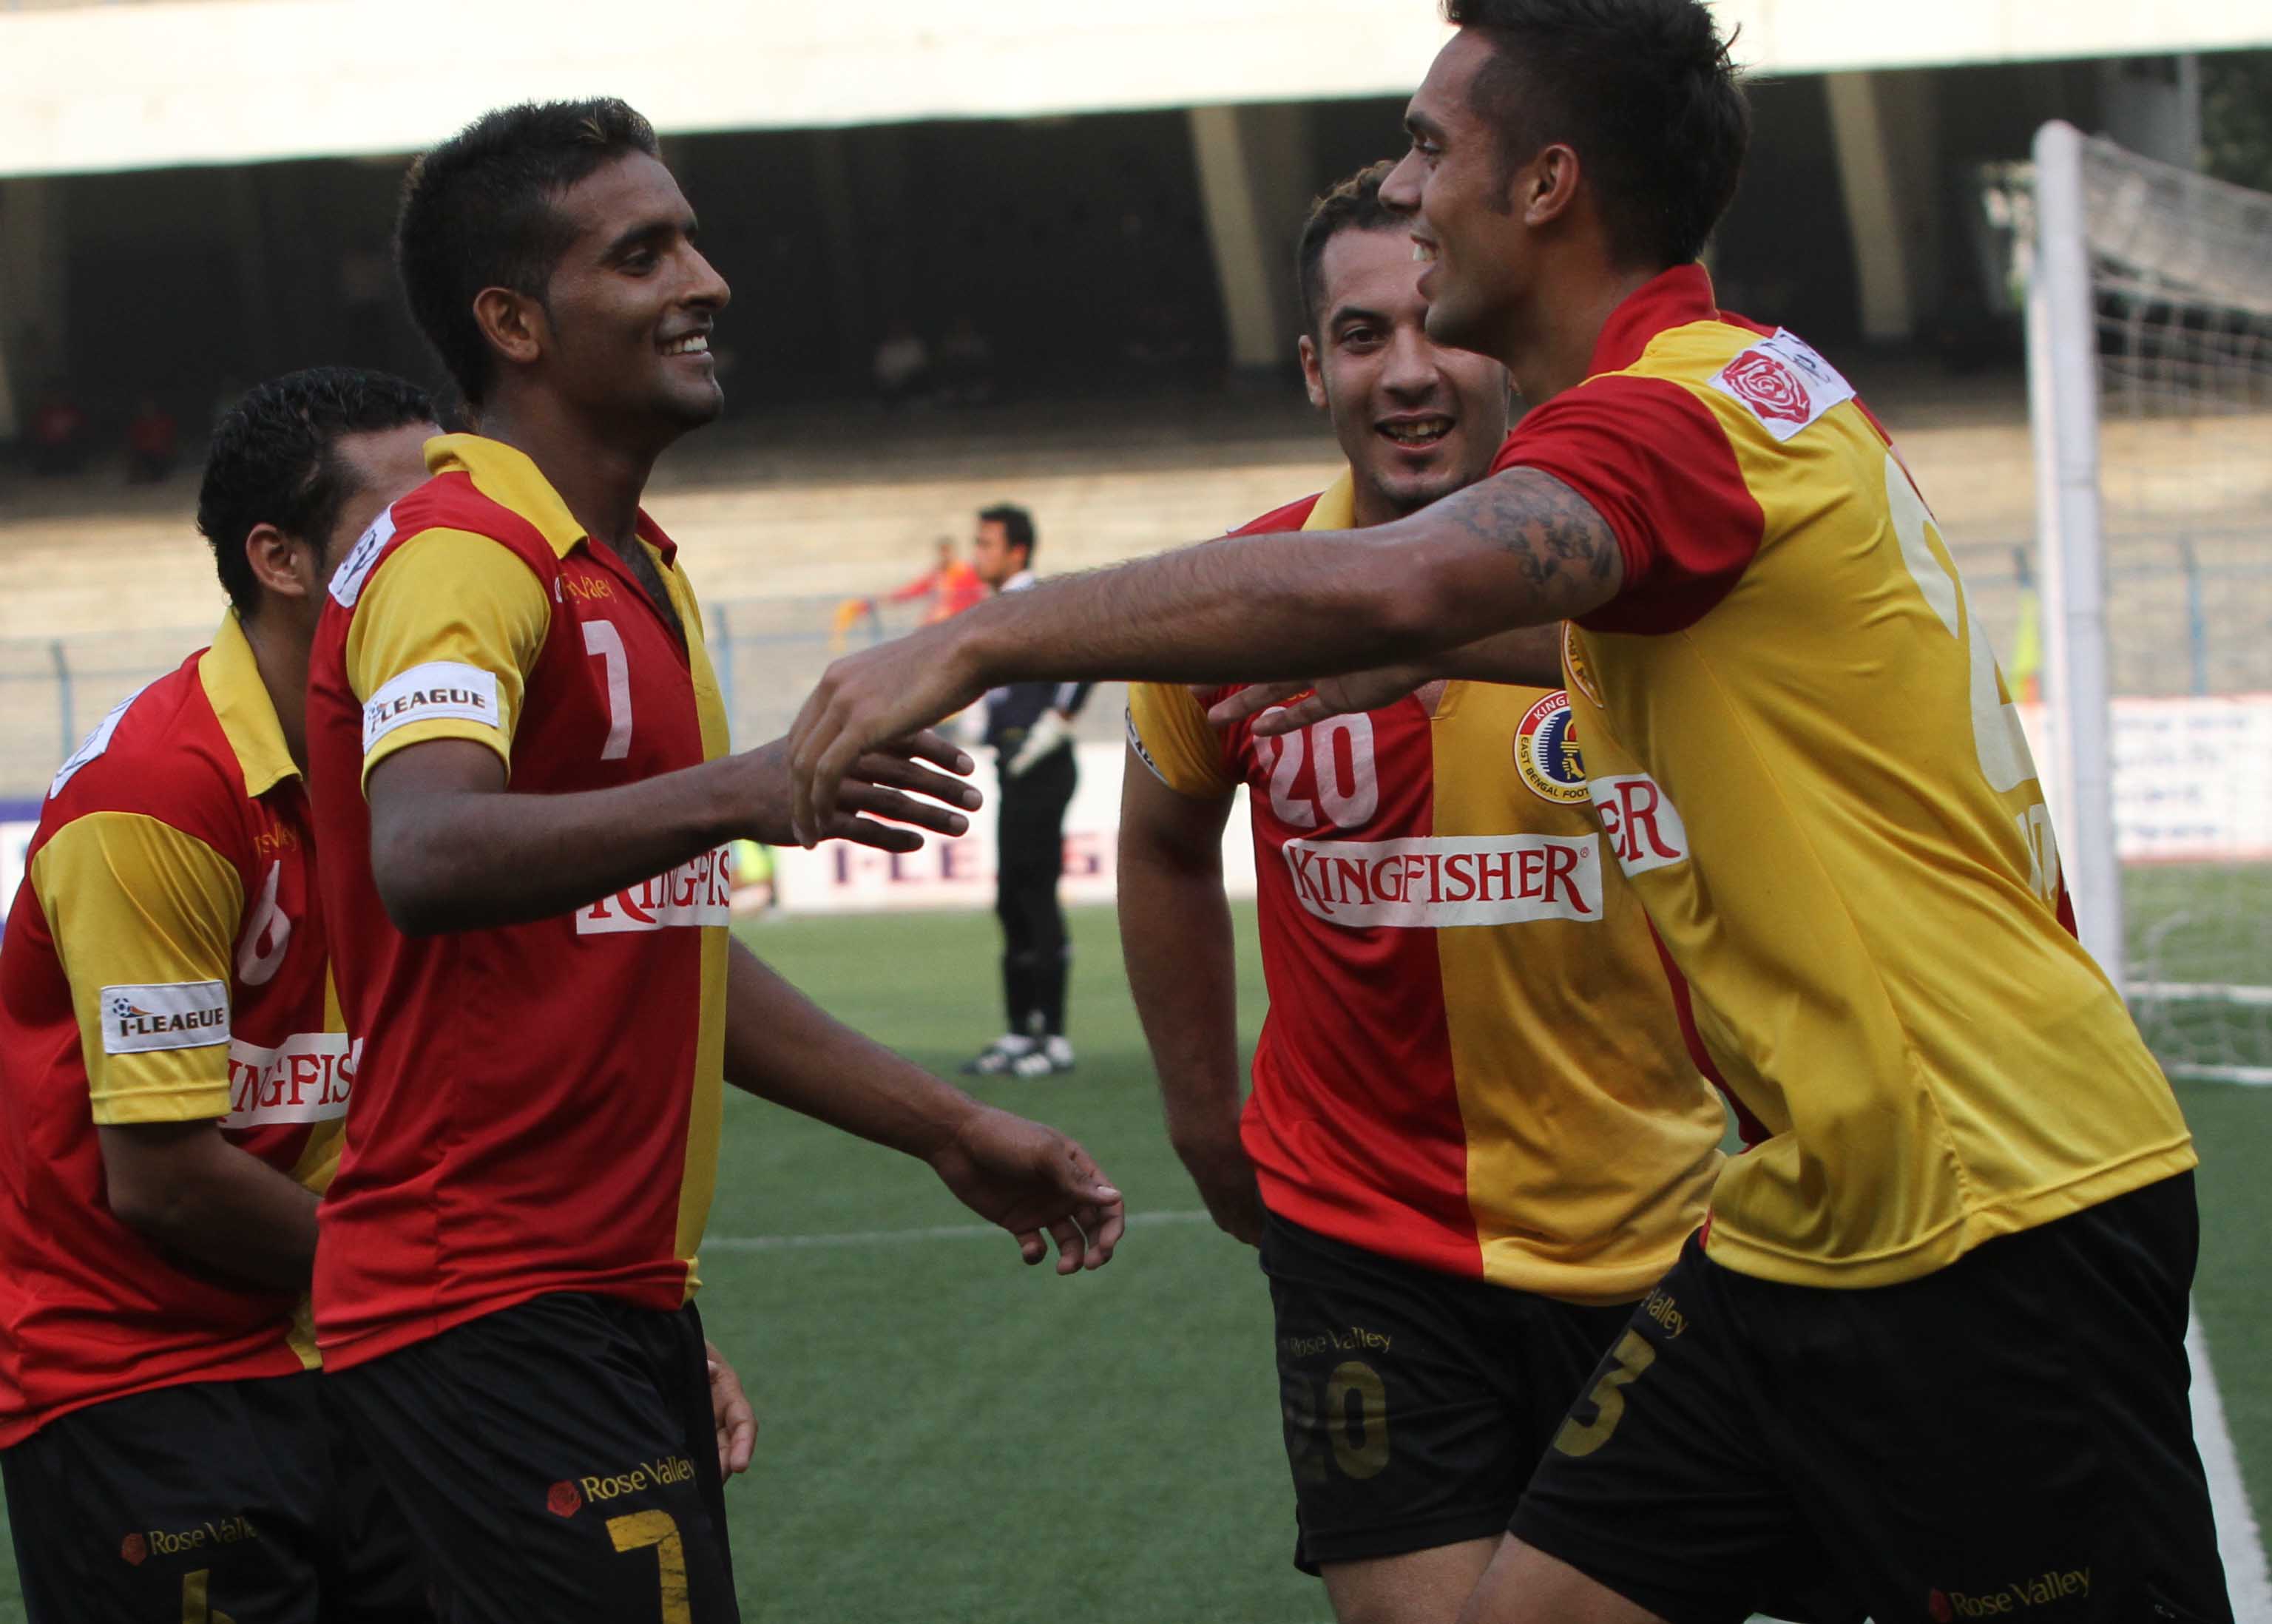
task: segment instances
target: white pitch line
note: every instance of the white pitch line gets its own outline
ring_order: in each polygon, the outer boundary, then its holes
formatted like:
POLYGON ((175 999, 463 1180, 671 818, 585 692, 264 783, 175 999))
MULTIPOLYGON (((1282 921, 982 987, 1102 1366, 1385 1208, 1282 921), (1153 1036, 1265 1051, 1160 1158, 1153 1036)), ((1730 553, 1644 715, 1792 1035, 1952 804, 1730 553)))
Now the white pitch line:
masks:
MULTIPOLYGON (((895 1230, 806 1234, 705 1237, 701 1250, 764 1251, 890 1245, 916 1241, 991 1239, 1007 1239, 1007 1232, 997 1225, 973 1224, 895 1230)), ((1126 1218, 1130 1228, 1209 1222, 1209 1215, 1203 1210, 1144 1211, 1126 1218)))
POLYGON ((2193 1370, 2192 1393, 2195 1440, 2211 1492, 2220 1549, 2236 1624, 2272 1624, 2272 1578, 2268 1578, 2265 1548, 2240 1471, 2198 1314, 2189 1319, 2187 1350, 2193 1370))

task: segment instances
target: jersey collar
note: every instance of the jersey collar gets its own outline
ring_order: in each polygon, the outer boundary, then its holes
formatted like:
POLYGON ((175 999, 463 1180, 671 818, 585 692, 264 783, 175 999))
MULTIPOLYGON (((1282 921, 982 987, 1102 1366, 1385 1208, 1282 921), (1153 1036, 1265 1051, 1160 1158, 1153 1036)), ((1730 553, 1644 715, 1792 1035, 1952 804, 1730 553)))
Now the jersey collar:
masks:
POLYGON ((261 677, 253 653, 233 609, 227 613, 199 663, 198 673, 206 696, 238 762, 249 798, 257 798, 299 772, 289 753, 273 701, 261 677))
POLYGON ((1591 361, 1591 376, 1622 371, 1634 366, 1655 335, 1677 327, 1720 318, 1709 275, 1701 264, 1688 264, 1664 271, 1630 295, 1611 314, 1604 326, 1591 361))
MULTIPOLYGON (((502 442, 471 434, 449 434, 428 440, 423 450, 430 475, 464 470, 482 494, 534 525, 558 557, 564 558, 588 535, 528 455, 502 442)), ((663 565, 672 565, 676 546, 641 509, 636 520, 639 535, 655 551, 663 565)))
POLYGON ((1305 531, 1348 530, 1356 528, 1354 515, 1354 471, 1345 471, 1319 495, 1302 528, 1305 531))

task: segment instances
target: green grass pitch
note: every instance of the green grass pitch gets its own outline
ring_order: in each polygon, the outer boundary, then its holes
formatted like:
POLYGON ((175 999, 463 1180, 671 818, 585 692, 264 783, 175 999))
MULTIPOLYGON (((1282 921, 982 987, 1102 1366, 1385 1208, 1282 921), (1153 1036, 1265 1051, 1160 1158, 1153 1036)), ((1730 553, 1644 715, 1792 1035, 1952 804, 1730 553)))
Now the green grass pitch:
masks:
MULTIPOLYGON (((744 1372, 763 1419, 755 1468, 728 1488, 744 1616, 755 1620, 861 1620, 862 1624, 1326 1624, 1323 1590, 1291 1569, 1292 1503, 1277 1433, 1266 1294, 1250 1254, 1192 1216, 1199 1204, 1161 1134, 1149 1067, 1123 980, 1110 913, 1078 912, 1072 1029, 1081 1067, 1067 1080, 987 1083, 986 1097, 1056 1123, 1080 1136, 1125 1189, 1137 1220, 1117 1261, 1099 1274, 1065 1280, 1020 1266, 1006 1237, 885 1237, 973 1222, 919 1166, 743 1096, 731 1096, 701 1300, 712 1335, 744 1372)), ((759 951, 838 1014, 945 1072, 999 1029, 991 917, 948 915, 766 923, 748 933, 759 951)), ((2197 1298, 2260 1520, 2272 1516, 2272 1312, 2261 1288, 2272 1265, 2272 1090, 2182 1084, 2179 1091, 2201 1142, 2205 1241, 2197 1298)), ((1249 921, 1242 913, 1244 1006, 1250 1038, 1263 1009, 1249 921)), ((0 1557, 0 1620, 19 1620, 11 1560, 0 1557)))

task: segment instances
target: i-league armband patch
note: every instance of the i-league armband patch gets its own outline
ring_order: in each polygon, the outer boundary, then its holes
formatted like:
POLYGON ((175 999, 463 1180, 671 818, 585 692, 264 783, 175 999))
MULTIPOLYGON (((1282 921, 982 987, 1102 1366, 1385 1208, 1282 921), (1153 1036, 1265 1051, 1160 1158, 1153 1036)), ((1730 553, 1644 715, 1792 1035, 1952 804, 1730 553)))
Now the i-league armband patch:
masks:
POLYGON ((377 741, 399 728, 418 722, 444 719, 476 722, 503 731, 496 675, 477 667, 452 662, 432 662, 412 668, 387 682, 364 703, 362 746, 367 754, 377 741))
POLYGON ((115 1055, 206 1047, 228 1041, 229 1016, 228 990, 220 981, 106 985, 99 991, 104 1053, 115 1055))

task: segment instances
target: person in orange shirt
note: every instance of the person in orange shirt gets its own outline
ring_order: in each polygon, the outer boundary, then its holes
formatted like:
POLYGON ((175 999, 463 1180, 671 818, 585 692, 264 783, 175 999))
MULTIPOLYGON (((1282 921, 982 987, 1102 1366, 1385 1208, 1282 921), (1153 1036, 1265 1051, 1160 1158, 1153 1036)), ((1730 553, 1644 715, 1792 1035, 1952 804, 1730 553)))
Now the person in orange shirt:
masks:
MULTIPOLYGON (((973 565, 959 558, 952 537, 939 537, 937 543, 937 562, 934 568, 883 595, 882 602, 895 604, 929 598, 920 624, 926 625, 938 623, 975 604, 986 596, 989 589, 973 565)), ((840 650, 852 625, 876 614, 878 599, 863 597, 846 600, 836 610, 832 645, 840 650)))
POLYGON ((2076 940, 2040 777, 1939 524, 1886 434, 1834 365, 1796 334, 1721 311, 1698 255, 1737 189, 1749 111, 1711 10, 1699 0, 1449 0, 1456 27, 1406 113, 1412 146, 1382 191, 1411 221, 1432 339, 1505 361, 1529 408, 1484 481, 1372 530, 1220 539, 1000 601, 832 668, 790 734, 802 831, 834 804, 834 775, 863 749, 1005 681, 1116 677, 1222 683, 1323 674, 1315 688, 1242 692, 1215 714, 1275 735, 1379 706, 1433 678, 1503 675, 1539 625, 1565 621, 1564 671, 1601 833, 1660 937, 1695 1059, 1757 1121, 1759 1140, 1720 1175, 1707 1225, 1641 1306, 1555 1438, 1465 1616, 1470 1624, 1685 1624, 1776 1610, 1779 1586, 1817 1580, 1843 1617, 1950 1620, 2044 1607, 2073 1618, 2230 1620, 2208 1487, 2192 1436, 2185 1335, 2199 1231, 2187 1126, 2115 989, 2076 940))

